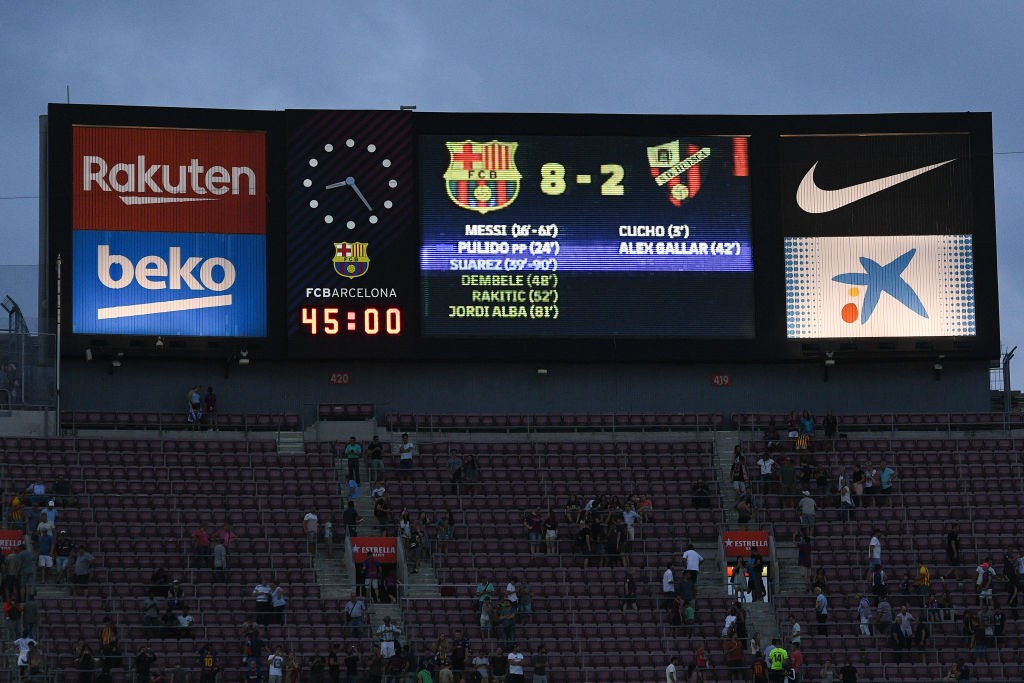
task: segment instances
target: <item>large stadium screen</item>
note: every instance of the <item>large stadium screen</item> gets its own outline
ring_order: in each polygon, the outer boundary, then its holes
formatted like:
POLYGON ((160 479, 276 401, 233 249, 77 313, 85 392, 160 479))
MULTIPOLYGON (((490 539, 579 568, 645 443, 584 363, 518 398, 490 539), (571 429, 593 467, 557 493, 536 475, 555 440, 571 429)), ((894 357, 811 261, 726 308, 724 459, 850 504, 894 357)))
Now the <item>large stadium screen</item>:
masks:
POLYGON ((420 255, 424 337, 750 338, 754 336, 753 258, 748 140, 746 136, 688 136, 677 130, 656 137, 515 135, 498 131, 482 135, 422 135, 418 141, 422 243, 420 255))
POLYGON ((976 334, 974 211, 972 192, 970 135, 964 134, 874 134, 870 135, 841 135, 788 136, 781 139, 787 337, 792 339, 972 337, 976 334))

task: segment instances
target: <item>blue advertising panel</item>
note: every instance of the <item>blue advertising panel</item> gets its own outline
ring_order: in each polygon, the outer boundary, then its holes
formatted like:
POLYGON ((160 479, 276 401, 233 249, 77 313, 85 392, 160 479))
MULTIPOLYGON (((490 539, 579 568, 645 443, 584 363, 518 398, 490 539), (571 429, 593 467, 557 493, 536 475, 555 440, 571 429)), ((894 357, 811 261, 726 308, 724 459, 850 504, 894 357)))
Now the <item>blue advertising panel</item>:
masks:
POLYGON ((267 335, 266 293, 266 235, 100 231, 88 230, 74 232, 73 331, 80 334, 147 335, 231 337, 260 337, 267 335))

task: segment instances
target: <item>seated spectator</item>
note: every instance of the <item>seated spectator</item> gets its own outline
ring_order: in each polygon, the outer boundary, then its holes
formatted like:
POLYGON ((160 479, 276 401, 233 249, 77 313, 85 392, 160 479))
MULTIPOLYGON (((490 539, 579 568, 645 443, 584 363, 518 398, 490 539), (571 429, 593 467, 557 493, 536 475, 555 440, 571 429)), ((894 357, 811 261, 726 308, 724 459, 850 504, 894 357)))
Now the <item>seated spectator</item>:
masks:
POLYGON ((192 638, 193 636, 192 628, 193 622, 193 618, 187 606, 182 606, 182 610, 181 614, 177 616, 178 627, 177 634, 178 638, 192 638))
POLYGON ((462 482, 468 492, 472 492, 475 485, 479 480, 480 475, 478 462, 473 454, 469 454, 465 456, 462 467, 462 482))
POLYGON ((56 505, 62 507, 73 507, 77 505, 77 500, 72 491, 71 483, 67 478, 66 474, 62 472, 57 475, 53 488, 53 494, 56 505))
POLYGON ((179 634, 179 622, 177 616, 170 607, 166 607, 160 618, 161 635, 165 638, 176 638, 179 634))
POLYGON ((711 509, 711 490, 702 478, 692 486, 692 493, 693 505, 695 509, 711 509))
POLYGON ((170 585, 170 578, 167 572, 164 568, 160 567, 155 570, 151 575, 147 588, 149 595, 160 598, 165 597, 170 585))

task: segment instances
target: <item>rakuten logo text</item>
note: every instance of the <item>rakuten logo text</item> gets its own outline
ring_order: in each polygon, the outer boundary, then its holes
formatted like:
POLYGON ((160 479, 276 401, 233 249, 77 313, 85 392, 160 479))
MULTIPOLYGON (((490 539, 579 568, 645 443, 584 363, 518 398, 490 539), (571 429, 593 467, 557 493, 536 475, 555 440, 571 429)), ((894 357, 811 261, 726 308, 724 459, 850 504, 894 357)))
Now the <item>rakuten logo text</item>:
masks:
POLYGON ((219 196, 227 194, 236 195, 242 194, 242 182, 244 178, 246 194, 255 196, 257 189, 256 173, 249 166, 236 166, 228 167, 217 165, 206 167, 200 164, 198 159, 192 158, 189 164, 177 166, 176 173, 169 164, 147 164, 145 155, 137 155, 135 163, 119 162, 112 165, 103 157, 94 155, 83 155, 82 160, 82 191, 87 192, 92 191, 94 185, 104 192, 115 192, 120 194, 120 200, 128 205, 200 201, 211 201, 216 197, 202 197, 208 194, 219 196), (182 197, 153 196, 162 194, 181 195, 189 192, 198 196, 182 197), (153 193, 149 195, 126 196, 122 193, 153 193))

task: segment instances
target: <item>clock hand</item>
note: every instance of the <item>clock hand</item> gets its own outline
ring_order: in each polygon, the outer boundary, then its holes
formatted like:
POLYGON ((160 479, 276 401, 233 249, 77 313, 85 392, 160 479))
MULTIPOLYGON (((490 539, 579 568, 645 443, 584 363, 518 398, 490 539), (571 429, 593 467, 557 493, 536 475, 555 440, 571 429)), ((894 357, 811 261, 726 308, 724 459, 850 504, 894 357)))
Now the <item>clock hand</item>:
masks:
POLYGON ((335 183, 327 185, 325 189, 332 189, 348 185, 351 178, 335 183))
POLYGON ((353 178, 349 177, 346 181, 352 188, 357 195, 367 208, 368 210, 372 212, 373 208, 358 188, 353 178))

